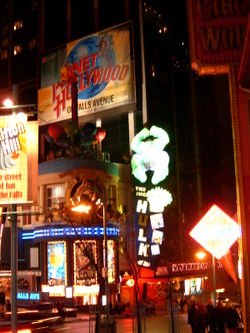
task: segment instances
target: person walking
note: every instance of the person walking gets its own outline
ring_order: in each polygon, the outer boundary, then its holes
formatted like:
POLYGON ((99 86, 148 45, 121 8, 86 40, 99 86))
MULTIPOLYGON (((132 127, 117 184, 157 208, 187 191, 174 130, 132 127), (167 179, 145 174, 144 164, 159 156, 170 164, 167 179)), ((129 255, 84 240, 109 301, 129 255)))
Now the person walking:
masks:
POLYGON ((226 307, 226 325, 229 331, 229 333, 237 333, 237 328, 238 328, 241 321, 240 317, 236 309, 229 305, 230 306, 226 307))
POLYGON ((192 333, 200 333, 199 320, 198 306, 195 301, 191 301, 191 305, 189 309, 188 310, 188 323, 191 327, 192 329, 192 333))
POLYGON ((213 305, 213 303, 211 299, 206 306, 207 311, 208 315, 208 333, 217 333, 216 326, 215 309, 213 305))
POLYGON ((4 317, 4 313, 5 301, 5 294, 3 290, 0 292, 0 313, 2 317, 4 317))
POLYGON ((225 308, 221 302, 219 301, 215 309, 215 314, 216 322, 217 332, 220 333, 225 333, 225 322, 226 312, 225 308))

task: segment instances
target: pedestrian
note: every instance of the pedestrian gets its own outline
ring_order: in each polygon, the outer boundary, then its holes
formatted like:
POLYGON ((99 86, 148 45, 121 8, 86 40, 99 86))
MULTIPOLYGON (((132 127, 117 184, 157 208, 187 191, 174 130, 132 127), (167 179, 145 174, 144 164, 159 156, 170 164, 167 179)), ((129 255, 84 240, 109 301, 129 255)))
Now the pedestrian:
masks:
POLYGON ((198 306, 195 301, 191 301, 191 304, 189 309, 188 310, 188 323, 191 327, 192 329, 192 333, 200 333, 199 322, 198 310, 198 306))
POLYGON ((219 301, 215 309, 215 314, 216 322, 217 332, 220 333, 225 333, 225 322, 226 312, 225 308, 221 302, 222 301, 219 301))
POLYGON ((226 307, 226 325, 229 331, 229 333, 237 333, 237 329, 239 326, 241 322, 240 316, 239 315, 236 309, 229 305, 230 306, 226 307))
POLYGON ((208 325, 208 313, 205 305, 203 304, 198 304, 198 316, 199 328, 199 332, 204 333, 205 333, 206 330, 208 325))
POLYGON ((7 299, 6 305, 6 309, 9 313, 11 310, 11 304, 9 299, 7 299))
POLYGON ((206 306, 208 315, 208 333, 217 333, 216 326, 215 309, 213 305, 213 303, 211 299, 206 306))
POLYGON ((4 317, 4 313, 5 301, 5 294, 3 290, 0 292, 0 313, 2 317, 4 317))

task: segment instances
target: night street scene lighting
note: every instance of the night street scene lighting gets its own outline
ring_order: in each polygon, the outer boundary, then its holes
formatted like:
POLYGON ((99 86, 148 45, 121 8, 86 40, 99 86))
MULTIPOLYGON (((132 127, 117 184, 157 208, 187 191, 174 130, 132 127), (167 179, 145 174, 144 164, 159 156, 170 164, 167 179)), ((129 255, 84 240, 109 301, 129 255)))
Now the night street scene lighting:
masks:
MULTIPOLYGON (((109 0, 72 1, 68 0, 28 0, 24 3, 16 0, 0 0, 0 301, 0 331, 24 332, 68 330, 68 325, 77 332, 156 333, 167 332, 192 332, 192 311, 198 308, 213 309, 240 316, 238 324, 244 332, 250 331, 250 265, 249 258, 250 182, 249 175, 250 155, 249 101, 250 35, 249 4, 247 0, 224 1, 181 0, 176 2, 168 0, 109 0)), ((225 314, 225 329, 231 326, 225 314)))

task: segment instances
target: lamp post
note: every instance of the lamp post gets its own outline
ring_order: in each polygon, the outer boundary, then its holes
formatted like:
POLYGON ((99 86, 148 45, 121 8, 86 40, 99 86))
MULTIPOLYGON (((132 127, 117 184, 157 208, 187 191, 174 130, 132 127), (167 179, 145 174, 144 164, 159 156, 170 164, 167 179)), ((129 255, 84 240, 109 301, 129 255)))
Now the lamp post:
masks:
POLYGON ((104 268, 105 276, 104 274, 105 282, 105 287, 106 305, 106 322, 109 323, 109 295, 108 276, 108 256, 107 237, 107 228, 106 209, 106 190, 104 187, 103 194, 103 221, 104 241, 104 268))
MULTIPOLYGON (((204 282, 204 275, 202 271, 202 303, 204 304, 205 299, 204 298, 205 289, 204 282)), ((206 257, 206 253, 202 251, 200 251, 196 253, 196 257, 200 260, 202 260, 206 257)))
MULTIPOLYGON (((101 272, 101 276, 100 283, 104 283, 99 286, 104 288, 104 295, 98 295, 101 296, 105 296, 105 301, 106 301, 104 305, 106 310, 106 322, 105 328, 108 329, 109 317, 109 296, 108 273, 108 257, 107 234, 107 225, 106 202, 106 191, 105 186, 101 186, 100 192, 102 192, 101 197, 97 201, 101 200, 102 202, 103 215, 102 219, 103 225, 103 238, 104 252, 103 250, 103 246, 101 246, 102 251, 103 255, 103 266, 101 272)), ((93 201, 92 203, 80 200, 81 194, 76 191, 78 195, 75 201, 72 197, 73 206, 71 208, 72 212, 83 213, 88 214, 90 210, 91 210, 93 206, 93 201)), ((99 330, 99 325, 97 322, 98 328, 99 330)), ((100 292, 103 290, 100 288, 100 292)))

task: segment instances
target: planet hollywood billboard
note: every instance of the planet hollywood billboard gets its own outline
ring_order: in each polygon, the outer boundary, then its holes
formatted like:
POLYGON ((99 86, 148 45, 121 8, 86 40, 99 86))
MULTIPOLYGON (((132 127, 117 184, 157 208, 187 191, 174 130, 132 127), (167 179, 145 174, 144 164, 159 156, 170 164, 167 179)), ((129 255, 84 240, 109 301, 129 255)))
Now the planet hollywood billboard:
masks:
POLYGON ((41 88, 38 93, 39 125, 43 125, 71 118, 71 83, 62 84, 60 74, 61 71, 66 64, 70 76, 73 72, 77 75, 78 92, 78 113, 79 117, 94 114, 115 108, 128 106, 131 111, 131 105, 135 105, 135 88, 133 56, 133 51, 131 47, 131 24, 127 23, 74 41, 67 44, 66 48, 54 52, 48 55, 42 57, 41 66, 41 80, 40 84, 41 88))

